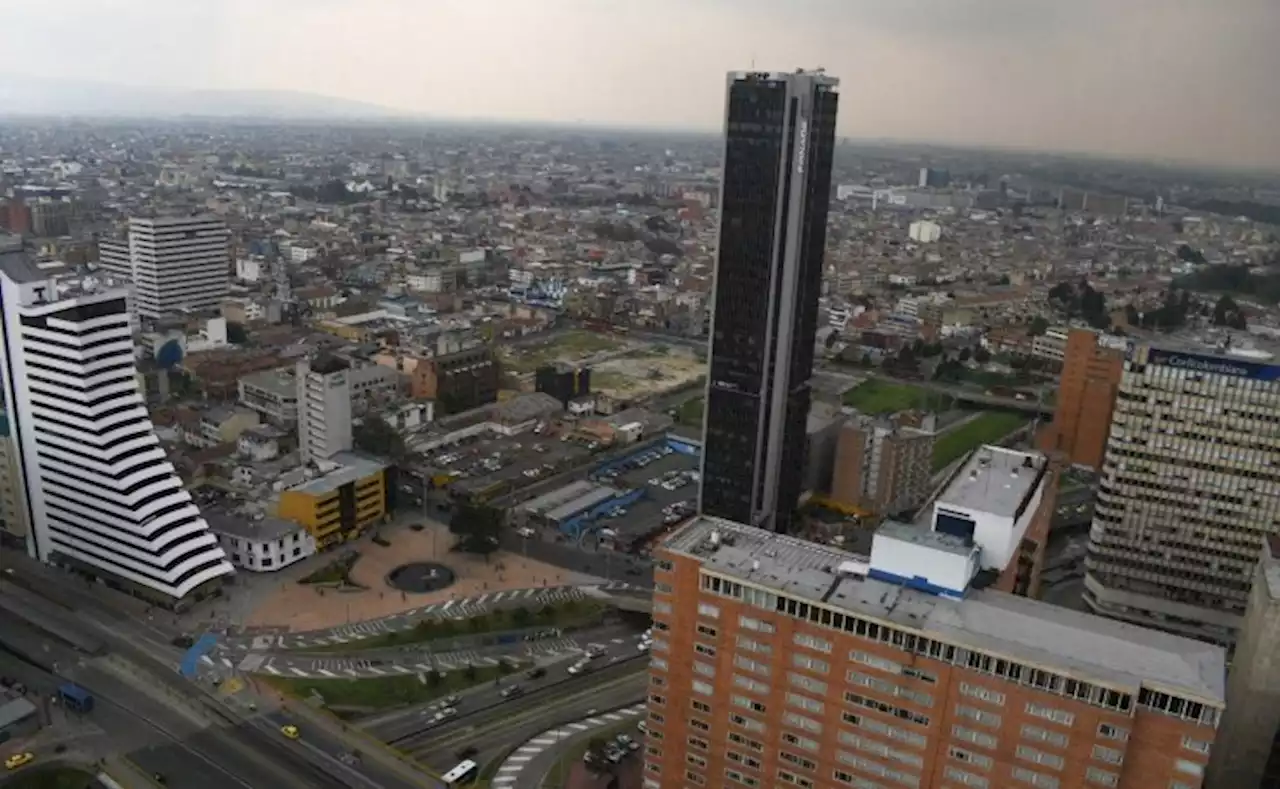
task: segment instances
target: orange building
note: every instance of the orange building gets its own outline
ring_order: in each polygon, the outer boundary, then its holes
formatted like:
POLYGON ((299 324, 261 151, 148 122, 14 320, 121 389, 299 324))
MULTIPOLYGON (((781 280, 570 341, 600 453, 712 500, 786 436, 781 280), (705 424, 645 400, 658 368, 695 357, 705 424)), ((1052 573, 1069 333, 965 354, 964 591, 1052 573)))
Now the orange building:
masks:
POLYGON ((657 547, 644 783, 645 789, 775 789, 897 789, 1199 789, 1224 703, 1225 651, 1219 647, 1069 610, 994 590, 965 587, 975 565, 976 546, 952 535, 925 531, 912 540, 878 533, 870 560, 829 547, 714 518, 696 517, 657 547))
POLYGON ((1097 469, 1101 467, 1109 434, 1112 414, 1123 369, 1124 353, 1121 349, 1100 345, 1098 333, 1087 329, 1072 329, 1068 336, 1053 422, 1041 432, 1039 443, 1042 450, 1063 452, 1071 463, 1088 466, 1097 469))

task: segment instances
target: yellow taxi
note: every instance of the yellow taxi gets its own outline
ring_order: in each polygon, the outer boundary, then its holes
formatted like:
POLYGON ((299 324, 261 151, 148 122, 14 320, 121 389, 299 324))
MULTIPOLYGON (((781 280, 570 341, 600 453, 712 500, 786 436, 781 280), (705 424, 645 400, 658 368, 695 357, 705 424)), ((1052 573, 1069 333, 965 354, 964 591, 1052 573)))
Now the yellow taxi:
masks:
POLYGON ((292 724, 287 724, 281 727, 281 731, 284 736, 290 739, 298 740, 300 736, 300 732, 297 726, 292 724))
POLYGON ((5 765, 6 769, 13 770, 23 766, 34 760, 34 754, 27 752, 23 752, 14 754, 5 759, 5 765))

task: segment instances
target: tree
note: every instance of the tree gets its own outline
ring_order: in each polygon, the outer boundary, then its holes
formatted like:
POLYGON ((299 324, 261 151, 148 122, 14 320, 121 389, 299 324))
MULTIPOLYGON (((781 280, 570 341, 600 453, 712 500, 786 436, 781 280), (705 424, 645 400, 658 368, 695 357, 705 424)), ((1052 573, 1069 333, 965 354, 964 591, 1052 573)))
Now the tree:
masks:
POLYGON ((237 322, 228 322, 226 326, 228 343, 235 345, 243 345, 248 343, 248 336, 245 327, 241 324, 237 322))
POLYGON ((474 664, 468 663, 463 670, 463 674, 467 681, 474 682, 478 674, 478 669, 474 664))
POLYGON ((985 365, 991 361, 991 354, 986 348, 979 346, 974 350, 973 358, 976 363, 985 365))
POLYGON ((602 769, 608 765, 606 754, 608 747, 608 743, 603 737, 592 737, 588 742, 586 751, 587 761, 595 768, 602 769))
POLYGON ((449 526, 451 532, 459 537, 457 546, 461 551, 487 556, 497 550, 502 527, 503 515, 502 510, 491 506, 464 501, 459 503, 451 518, 449 526))
POLYGON ((1044 316, 1036 316, 1031 322, 1028 331, 1028 336, 1039 336, 1044 334, 1049 327, 1049 322, 1044 316))
POLYGON ((378 415, 372 414, 363 418, 360 424, 353 429, 353 442, 358 449, 373 454, 398 460, 407 456, 407 449, 403 438, 398 431, 378 415))
POLYGON ((970 348, 964 346, 959 353, 958 360, 962 363, 966 362, 970 359, 972 354, 970 348))
POLYGON ((1141 316, 1136 307, 1136 306, 1131 303, 1125 306, 1126 322, 1132 326, 1138 326, 1141 322, 1141 316))
POLYGON ((1242 330, 1248 328, 1244 313, 1231 296, 1224 294, 1219 299, 1214 308, 1213 319, 1213 325, 1242 330))

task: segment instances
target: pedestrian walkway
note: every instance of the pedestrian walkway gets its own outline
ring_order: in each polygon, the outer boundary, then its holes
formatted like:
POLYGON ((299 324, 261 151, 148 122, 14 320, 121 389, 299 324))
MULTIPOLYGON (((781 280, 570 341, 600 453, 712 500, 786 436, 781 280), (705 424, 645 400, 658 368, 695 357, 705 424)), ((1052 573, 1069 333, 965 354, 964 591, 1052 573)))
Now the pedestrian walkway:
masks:
POLYGON ((592 717, 543 732, 515 750, 500 766, 490 784, 495 789, 532 786, 541 776, 522 776, 527 764, 543 752, 573 738, 595 729, 614 725, 643 715, 647 709, 647 703, 640 703, 629 707, 592 717))
POLYGON ((227 637, 221 640, 219 647, 222 651, 240 652, 282 650, 304 650, 310 648, 327 647, 375 637, 389 633, 409 630, 425 619, 438 617, 461 620, 478 617, 498 608, 502 609, 555 604, 594 596, 601 591, 617 591, 631 588, 630 584, 616 583, 582 586, 564 586, 501 591, 458 600, 451 600, 414 609, 392 616, 315 631, 285 634, 261 634, 227 637))
MULTIPOLYGON (((555 638, 532 642, 518 642, 505 651, 487 650, 483 653, 476 650, 458 650, 435 653, 425 651, 407 654, 389 659, 292 657, 285 655, 266 655, 252 652, 235 666, 240 672, 309 679, 354 679, 413 674, 436 670, 448 672, 471 666, 482 667, 496 666, 503 658, 519 662, 536 661, 580 652, 584 649, 574 638, 555 638)), ((204 661, 209 667, 233 668, 232 659, 223 657, 215 659, 205 656, 204 661)), ((621 643, 622 639, 612 639, 616 643, 621 643)))

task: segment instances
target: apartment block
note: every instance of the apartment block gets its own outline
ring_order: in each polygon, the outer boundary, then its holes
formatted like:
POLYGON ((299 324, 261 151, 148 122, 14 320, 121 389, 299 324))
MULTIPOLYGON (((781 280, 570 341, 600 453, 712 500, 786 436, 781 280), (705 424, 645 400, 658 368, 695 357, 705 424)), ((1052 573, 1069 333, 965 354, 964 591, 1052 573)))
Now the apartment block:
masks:
POLYGON ((644 780, 645 789, 685 788, 914 789, 1198 789, 1224 707, 1225 651, 1218 646, 1121 623, 978 586, 980 547, 952 535, 926 531, 908 544, 891 534, 876 533, 871 559, 713 517, 699 516, 670 535, 657 550, 644 780))
POLYGON ((329 356, 321 356, 311 360, 301 360, 296 364, 295 383, 297 388, 299 449, 302 463, 327 460, 338 453, 350 451, 353 447, 352 403, 349 379, 350 365, 345 361, 329 356))
POLYGON ((840 429, 836 447, 830 499, 837 505, 874 516, 894 515, 919 507, 928 497, 932 484, 932 457, 935 435, 933 416, 905 413, 887 417, 877 417, 861 414, 853 414, 840 429))
POLYGON ((491 349, 485 346, 464 349, 429 358, 418 360, 410 373, 412 397, 433 399, 440 413, 449 415, 497 402, 500 377, 498 365, 491 349))
POLYGON ((1062 357, 1063 364, 1053 422, 1040 433, 1039 442, 1041 450, 1063 452, 1070 462, 1096 469, 1101 468, 1111 424, 1111 418, 1123 370, 1124 346, 1103 339, 1097 332, 1087 329, 1071 329, 1067 334, 1062 357))
POLYGON ((1135 345, 1127 355, 1111 420, 1086 559, 1085 602, 1098 613, 1191 636, 1229 643, 1242 623, 1256 566, 1266 536, 1280 528, 1280 474, 1275 465, 1280 453, 1280 365, 1270 364, 1261 352, 1219 348, 1135 345))

